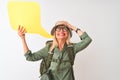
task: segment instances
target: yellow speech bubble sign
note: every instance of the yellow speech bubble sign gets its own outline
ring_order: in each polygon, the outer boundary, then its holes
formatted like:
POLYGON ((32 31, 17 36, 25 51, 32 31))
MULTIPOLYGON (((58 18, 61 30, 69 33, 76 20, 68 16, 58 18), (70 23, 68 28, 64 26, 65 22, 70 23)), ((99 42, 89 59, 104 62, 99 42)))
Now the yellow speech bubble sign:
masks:
POLYGON ((28 33, 32 33, 39 34, 44 37, 48 38, 52 38, 54 36, 52 36, 42 27, 41 23, 41 19, 39 18, 41 18, 40 14, 41 16, 40 12, 41 14, 40 9, 40 4, 39 4, 36 2, 14 2, 10 1, 12 2, 8 2, 8 13, 10 21, 11 26, 14 30, 18 30, 18 25, 21 25, 25 27, 28 33))

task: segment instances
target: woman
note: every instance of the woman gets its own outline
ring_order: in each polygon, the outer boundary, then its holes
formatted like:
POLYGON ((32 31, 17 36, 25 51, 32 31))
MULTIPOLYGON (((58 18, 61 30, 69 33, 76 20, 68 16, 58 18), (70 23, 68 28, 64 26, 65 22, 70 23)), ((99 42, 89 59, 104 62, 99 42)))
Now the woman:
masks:
POLYGON ((32 53, 29 49, 26 42, 25 37, 26 30, 23 27, 19 26, 18 30, 18 34, 21 38, 23 45, 25 55, 26 59, 26 60, 31 61, 37 61, 43 58, 48 56, 49 52, 52 52, 53 50, 53 55, 52 60, 50 65, 49 70, 51 70, 51 72, 53 79, 51 80, 75 80, 74 78, 73 69, 72 65, 70 61, 69 54, 70 53, 68 49, 69 45, 73 44, 72 45, 73 49, 73 54, 75 57, 76 53, 77 53, 85 48, 90 44, 92 40, 88 35, 86 32, 84 32, 78 28, 75 27, 70 24, 66 21, 57 21, 55 25, 51 31, 51 35, 55 36, 54 37, 52 43, 52 45, 50 46, 47 45, 43 48, 36 52, 32 53), (76 32, 80 37, 81 41, 77 43, 72 43, 71 44, 70 39, 72 36, 72 30, 76 32), (58 62, 58 60, 61 60, 61 63, 58 62), (57 61, 54 61, 55 60, 57 61))

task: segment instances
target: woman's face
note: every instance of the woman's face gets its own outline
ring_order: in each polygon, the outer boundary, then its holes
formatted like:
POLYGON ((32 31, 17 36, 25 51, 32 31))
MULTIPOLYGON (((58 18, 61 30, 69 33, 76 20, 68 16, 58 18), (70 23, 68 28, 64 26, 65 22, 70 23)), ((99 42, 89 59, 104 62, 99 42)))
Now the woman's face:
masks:
POLYGON ((55 35, 57 39, 63 39, 64 40, 68 38, 68 34, 69 32, 67 27, 63 26, 58 26, 55 30, 55 35))

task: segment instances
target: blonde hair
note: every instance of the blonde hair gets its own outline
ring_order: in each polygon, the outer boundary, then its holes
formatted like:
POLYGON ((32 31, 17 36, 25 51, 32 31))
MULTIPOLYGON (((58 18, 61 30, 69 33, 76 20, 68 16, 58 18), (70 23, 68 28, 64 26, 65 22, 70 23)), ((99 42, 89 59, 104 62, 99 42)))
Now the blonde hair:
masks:
MULTIPOLYGON (((50 52, 56 47, 58 47, 58 43, 57 39, 55 35, 55 34, 54 32, 54 36, 52 45, 49 50, 50 52)), ((71 44, 70 40, 71 36, 70 38, 70 32, 68 30, 68 36, 66 40, 66 44, 69 45, 71 44)))

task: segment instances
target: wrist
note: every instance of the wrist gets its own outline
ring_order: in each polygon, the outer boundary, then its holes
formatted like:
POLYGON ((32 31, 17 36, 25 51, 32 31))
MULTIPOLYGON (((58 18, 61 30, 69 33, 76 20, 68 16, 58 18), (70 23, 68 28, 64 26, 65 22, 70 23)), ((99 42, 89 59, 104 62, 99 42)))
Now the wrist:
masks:
POLYGON ((82 29, 76 28, 75 32, 77 33, 77 32, 82 29))
POLYGON ((20 36, 21 40, 25 40, 25 37, 21 37, 20 36))

